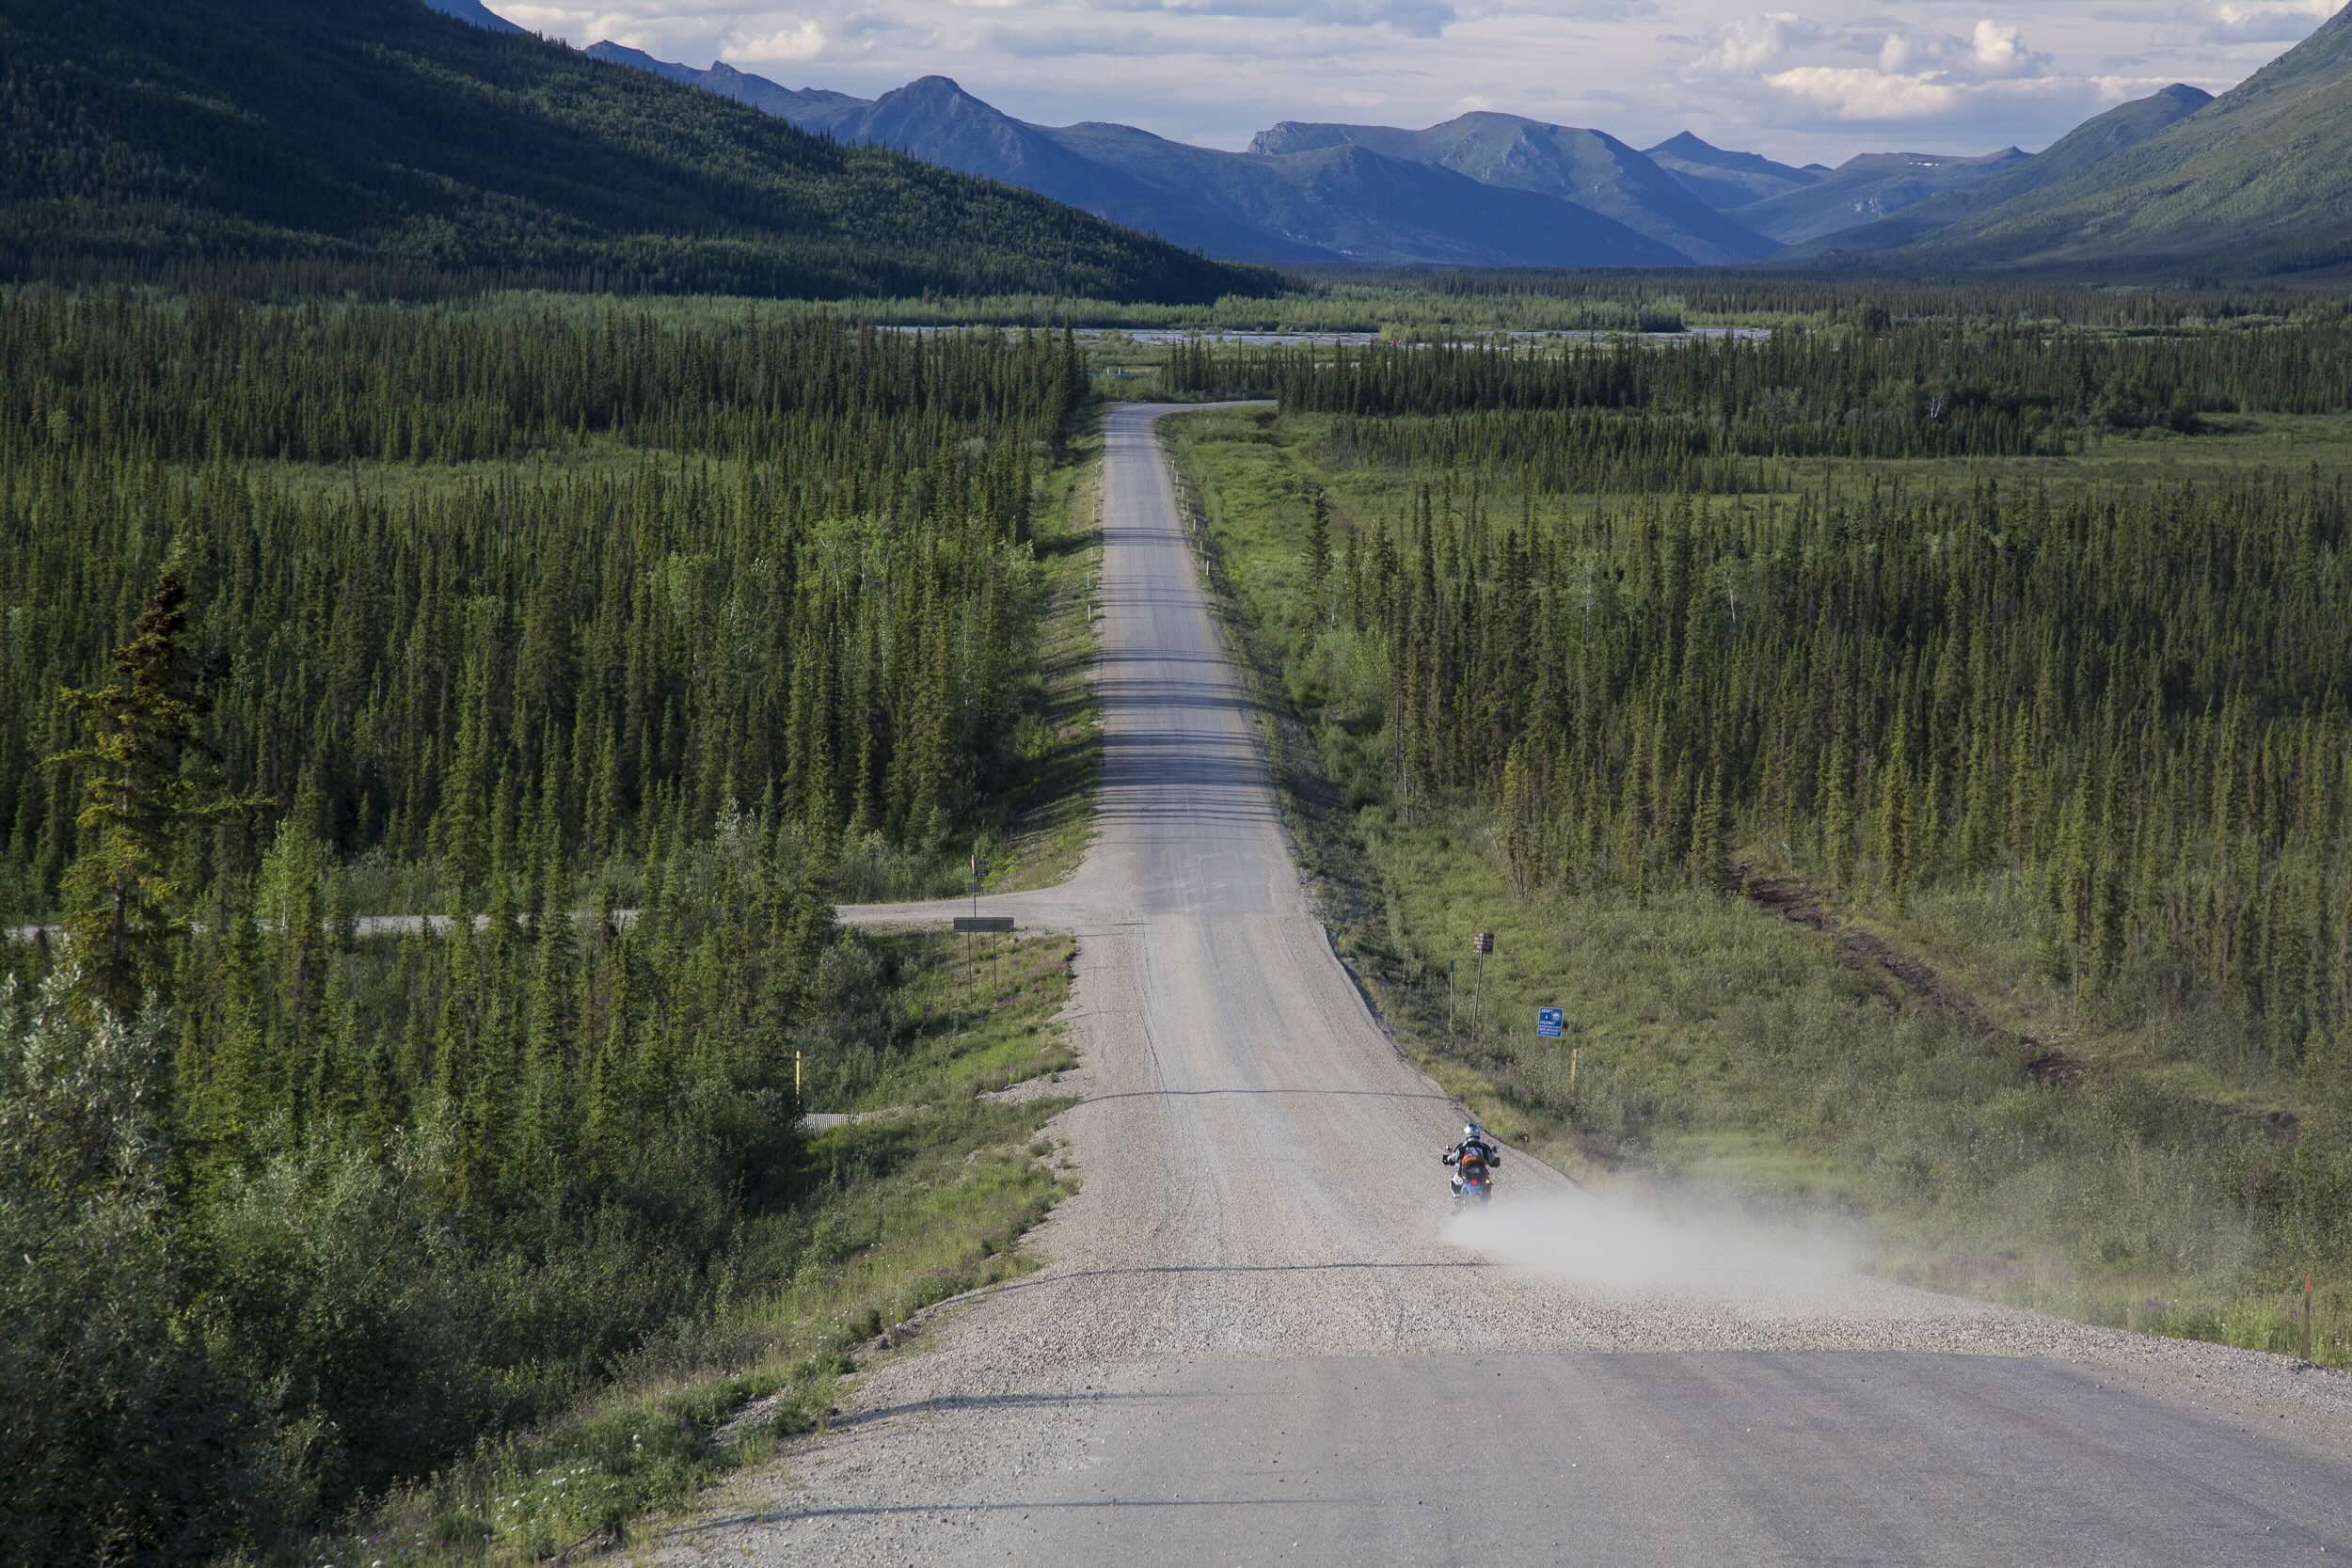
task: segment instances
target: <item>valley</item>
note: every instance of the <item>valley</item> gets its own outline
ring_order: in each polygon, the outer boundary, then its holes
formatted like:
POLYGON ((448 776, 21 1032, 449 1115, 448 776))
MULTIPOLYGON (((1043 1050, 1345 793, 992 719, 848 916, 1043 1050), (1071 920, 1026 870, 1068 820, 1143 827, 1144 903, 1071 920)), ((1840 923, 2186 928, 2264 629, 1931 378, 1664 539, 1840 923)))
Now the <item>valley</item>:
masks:
POLYGON ((97 0, 0 10, 0 1562, 227 1568, 532 1568, 551 1562, 1431 1561, 1473 1547, 1551 1561, 2319 1562, 2352 1540, 2352 329, 2342 142, 2352 11, 2321 3, 1935 21, 1836 1, 1744 18, 1683 0, 1565 15, 1413 0, 1295 16, 1171 4, 1075 30, 1021 8, 886 0, 850 16, 416 0, 97 0), (1454 1194, 1444 1159, 1488 1159, 1495 1185, 1454 1194))

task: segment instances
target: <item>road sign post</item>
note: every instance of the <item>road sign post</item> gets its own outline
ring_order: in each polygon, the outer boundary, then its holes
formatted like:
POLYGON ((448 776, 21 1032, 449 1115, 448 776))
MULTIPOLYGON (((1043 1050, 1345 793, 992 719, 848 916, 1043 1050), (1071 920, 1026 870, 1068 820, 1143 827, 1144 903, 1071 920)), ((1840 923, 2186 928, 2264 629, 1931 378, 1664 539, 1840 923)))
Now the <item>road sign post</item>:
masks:
POLYGON ((1493 950, 1494 939, 1491 932, 1480 931, 1473 937, 1473 949, 1477 958, 1473 989, 1473 1001, 1470 1036, 1473 1041, 1478 1038, 1481 996, 1483 991, 1483 970, 1485 957, 1493 950))
MULTIPOLYGON (((1008 935, 1016 929, 1014 916, 981 916, 977 914, 970 916, 958 916, 952 921, 955 933, 965 935, 967 940, 967 970, 971 979, 970 988, 974 1010, 977 1017, 977 978, 976 960, 970 957, 972 941, 979 934, 1008 935)), ((996 979, 1001 988, 1001 950, 996 954, 996 979)))

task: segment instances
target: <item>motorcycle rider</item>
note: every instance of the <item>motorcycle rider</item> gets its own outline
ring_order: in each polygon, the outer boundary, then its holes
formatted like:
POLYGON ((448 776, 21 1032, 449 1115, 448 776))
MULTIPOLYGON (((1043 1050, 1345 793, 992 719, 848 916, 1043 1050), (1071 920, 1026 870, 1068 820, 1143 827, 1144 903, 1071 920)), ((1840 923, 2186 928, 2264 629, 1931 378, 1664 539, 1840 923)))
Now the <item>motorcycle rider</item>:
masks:
POLYGON ((1454 1196, 1458 1200, 1462 1194, 1461 1165, 1466 1162, 1483 1163, 1490 1172, 1500 1165, 1501 1150, 1488 1136, 1482 1125, 1473 1120, 1463 1127, 1463 1139, 1441 1154, 1441 1163, 1454 1171, 1450 1180, 1454 1196))

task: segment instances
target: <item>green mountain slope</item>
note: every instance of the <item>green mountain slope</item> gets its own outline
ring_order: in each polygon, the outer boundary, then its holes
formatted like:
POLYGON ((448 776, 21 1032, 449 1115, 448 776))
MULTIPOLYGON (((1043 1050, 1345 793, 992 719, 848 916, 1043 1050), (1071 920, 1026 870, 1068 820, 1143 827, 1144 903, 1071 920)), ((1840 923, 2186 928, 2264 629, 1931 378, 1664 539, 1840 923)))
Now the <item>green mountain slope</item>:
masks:
POLYGON ((1798 166, 1785 165, 1758 154, 1719 149, 1687 131, 1645 150, 1646 157, 1710 206, 1722 211, 1738 208, 1818 183, 1830 171, 1819 166, 1798 166))
POLYGON ((878 150, 837 146, 719 97, 599 63, 553 42, 462 24, 410 0, 75 0, 75 4, 0 8, 0 275, 62 277, 153 277, 186 268, 341 268, 393 282, 455 276, 519 283, 799 294, 1025 292, 1192 301, 1273 286, 1269 276, 1224 267, 1025 193, 965 178, 878 150))
POLYGON ((2070 177, 1975 217, 1964 235, 1936 235, 1893 256, 1895 261, 1939 268, 2060 268, 2119 274, 2228 271, 2279 274, 2352 264, 2352 10, 2340 11, 2305 41, 2200 111, 2070 177))
POLYGON ((1779 247, 1738 220, 1718 212, 1635 149, 1601 132, 1553 125, 1505 114, 1478 112, 1419 131, 1382 126, 1283 122, 1253 138, 1251 152, 1267 156, 1355 145, 1394 158, 1445 167, 1486 184, 1545 195, 1597 212, 1703 265, 1762 260, 1779 247))
POLYGON ((1852 158, 1812 185, 1784 193, 1727 214, 1787 245, 1797 245, 1883 220, 1938 195, 2004 173, 2028 161, 2028 155, 2012 147, 1996 153, 1972 157, 1910 152, 1870 153, 1852 158))
POLYGON ((1883 219, 1835 233, 1814 244, 1805 254, 1844 258, 1905 245, 1934 234, 1951 235, 1974 231, 1983 214, 2074 177, 2122 150, 2140 144, 2215 101, 2212 94, 2177 83, 2151 96, 2120 105, 2088 121, 2041 153, 2002 172, 1917 202, 1883 219))

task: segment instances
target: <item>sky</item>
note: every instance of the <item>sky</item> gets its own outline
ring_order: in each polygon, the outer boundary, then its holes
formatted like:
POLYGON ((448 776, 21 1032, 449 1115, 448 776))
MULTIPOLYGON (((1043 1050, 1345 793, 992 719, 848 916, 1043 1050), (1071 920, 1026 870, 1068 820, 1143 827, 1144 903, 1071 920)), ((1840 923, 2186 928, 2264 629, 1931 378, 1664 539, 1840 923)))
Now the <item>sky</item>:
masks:
POLYGON ((2035 151, 2091 115, 2179 80, 2219 93, 2308 35, 2346 0, 1783 0, 1788 8, 1760 9, 1743 0, 489 0, 516 24, 581 46, 604 38, 699 67, 718 59, 783 83, 874 96, 923 74, 942 74, 1017 118, 1046 124, 1111 119, 1200 145, 1242 149, 1255 132, 1284 119, 1422 126, 1478 108, 1601 129, 1644 148, 1687 129, 1718 145, 1798 162, 1837 163, 1861 150, 1984 152, 2013 144, 2035 151))

